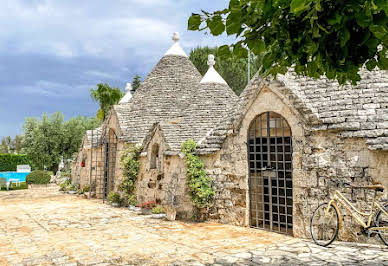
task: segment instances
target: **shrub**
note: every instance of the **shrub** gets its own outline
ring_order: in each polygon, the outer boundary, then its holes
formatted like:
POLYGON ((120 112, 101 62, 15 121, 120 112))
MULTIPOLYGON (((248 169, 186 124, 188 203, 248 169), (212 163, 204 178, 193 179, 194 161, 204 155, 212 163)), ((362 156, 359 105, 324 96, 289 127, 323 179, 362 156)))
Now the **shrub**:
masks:
POLYGON ((160 206, 155 206, 157 207, 152 208, 152 213, 155 214, 159 214, 164 213, 164 209, 160 206))
POLYGON ((128 198, 128 204, 134 206, 138 205, 137 204, 137 200, 135 195, 129 195, 128 198))
POLYGON ((154 201, 149 201, 147 202, 142 204, 140 207, 146 209, 153 209, 156 205, 154 201))
POLYGON ((136 183, 140 166, 140 163, 138 157, 142 149, 142 147, 129 146, 131 147, 125 149, 121 158, 121 166, 123 170, 123 180, 119 187, 120 191, 122 191, 124 198, 126 198, 129 205, 136 205, 136 200, 135 193, 136 183))
POLYGON ((26 178, 26 183, 29 184, 47 184, 50 182, 51 178, 51 177, 46 171, 36 170, 34 171, 32 171, 26 178))
POLYGON ((27 155, 17 154, 0 154, 0 172, 7 171, 16 171, 17 167, 17 165, 24 165, 31 164, 30 161, 30 160, 27 155))
POLYGON ((121 202, 121 198, 119 193, 111 191, 111 193, 110 191, 107 198, 108 202, 113 203, 118 203, 120 204, 121 202))
POLYGON ((83 187, 82 192, 85 193, 90 191, 90 187, 91 186, 87 185, 83 187))
POLYGON ((187 181, 191 196, 192 201, 197 208, 201 209, 210 207, 213 200, 215 196, 215 192, 211 185, 211 179, 206 173, 203 161, 199 157, 198 155, 194 154, 197 145, 195 141, 190 139, 182 144, 181 150, 184 155, 186 166, 186 173, 187 181))
POLYGON ((71 183, 70 179, 66 179, 65 181, 60 184, 60 191, 66 191, 67 187, 68 187, 72 184, 71 183))

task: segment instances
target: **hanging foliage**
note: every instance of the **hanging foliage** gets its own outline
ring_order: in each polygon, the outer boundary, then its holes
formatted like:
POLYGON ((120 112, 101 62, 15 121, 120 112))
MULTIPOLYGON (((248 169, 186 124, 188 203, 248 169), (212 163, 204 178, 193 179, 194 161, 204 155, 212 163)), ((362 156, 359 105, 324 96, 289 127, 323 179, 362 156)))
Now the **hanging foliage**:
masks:
POLYGON ((206 174, 203 161, 194 152, 197 146, 196 141, 190 139, 185 142, 181 145, 181 150, 184 155, 186 166, 186 173, 187 181, 191 196, 192 201, 196 207, 200 209, 210 207, 215 195, 215 193, 211 185, 211 181, 210 177, 206 174))
POLYGON ((123 172, 123 180, 119 187, 119 189, 123 192, 125 197, 127 198, 130 205, 136 205, 135 188, 136 183, 140 166, 140 162, 138 158, 142 149, 142 147, 129 146, 131 147, 126 148, 123 153, 121 157, 121 165, 123 172))
POLYGON ((377 66, 381 69, 388 69, 388 0, 382 0, 316 0, 229 0, 229 6, 222 10, 211 12, 202 11, 202 14, 192 14, 188 22, 188 29, 196 31, 207 30, 215 37, 224 33, 236 36, 236 42, 230 46, 226 45, 220 47, 217 55, 247 57, 247 46, 254 54, 263 56, 263 62, 260 72, 264 75, 284 74, 292 65, 298 74, 316 78, 325 74, 328 78, 337 80, 341 85, 351 81, 354 85, 361 79, 358 73, 364 64, 369 71, 377 66))

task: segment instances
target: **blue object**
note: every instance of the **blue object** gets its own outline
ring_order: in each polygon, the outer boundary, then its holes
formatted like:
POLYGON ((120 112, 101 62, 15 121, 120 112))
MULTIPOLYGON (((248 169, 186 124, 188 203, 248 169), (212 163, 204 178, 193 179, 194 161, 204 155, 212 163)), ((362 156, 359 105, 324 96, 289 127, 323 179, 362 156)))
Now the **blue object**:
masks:
POLYGON ((25 173, 9 172, 0 172, 0 177, 6 178, 7 182, 10 179, 16 179, 20 181, 21 182, 25 182, 26 180, 26 176, 31 173, 25 173))

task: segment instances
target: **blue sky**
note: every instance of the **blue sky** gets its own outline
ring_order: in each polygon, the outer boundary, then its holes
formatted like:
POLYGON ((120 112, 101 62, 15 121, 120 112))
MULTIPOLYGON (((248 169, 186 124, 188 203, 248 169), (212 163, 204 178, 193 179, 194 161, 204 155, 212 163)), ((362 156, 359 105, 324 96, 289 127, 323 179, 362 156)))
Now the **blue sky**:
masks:
POLYGON ((192 12, 198 12, 202 9, 210 11, 227 7, 228 0, 199 1, 179 0, 65 0, 2 0, 2 7, 0 11, 0 103, 0 137, 22 133, 22 126, 26 117, 39 117, 44 113, 63 112, 67 119, 75 115, 93 116, 98 108, 96 103, 90 99, 89 89, 102 82, 122 88, 138 73, 144 78, 172 44, 171 37, 173 32, 179 31, 182 39, 181 44, 187 53, 196 46, 211 45, 218 45, 227 41, 225 37, 216 38, 200 32, 187 32, 187 20, 192 12))

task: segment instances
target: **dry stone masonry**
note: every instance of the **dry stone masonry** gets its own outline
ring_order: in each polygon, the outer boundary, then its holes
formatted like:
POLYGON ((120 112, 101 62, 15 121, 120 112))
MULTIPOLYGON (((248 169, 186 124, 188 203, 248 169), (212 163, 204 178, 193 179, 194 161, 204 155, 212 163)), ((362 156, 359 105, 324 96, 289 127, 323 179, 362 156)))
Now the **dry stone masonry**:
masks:
MULTIPOLYGON (((149 201, 154 201, 161 205, 176 208, 178 218, 191 219, 194 210, 186 184, 185 165, 180 148, 182 143, 191 138, 198 143, 197 153, 204 162, 207 173, 212 179, 216 195, 213 206, 208 212, 208 217, 221 222, 243 226, 263 227, 269 230, 287 233, 296 237, 309 238, 309 221, 313 211, 319 204, 329 200, 335 190, 339 189, 358 207, 366 208, 372 192, 361 189, 356 191, 344 188, 344 182, 363 186, 377 180, 388 188, 388 75, 385 70, 361 71, 362 79, 357 86, 341 86, 323 77, 317 80, 297 76, 292 70, 274 79, 255 76, 240 96, 236 96, 214 68, 215 61, 213 56, 209 56, 209 70, 203 78, 179 45, 179 34, 174 34, 174 44, 157 64, 131 98, 113 107, 94 140, 90 139, 90 131, 86 135, 73 169, 73 182, 86 184, 94 179, 102 198, 111 190, 117 190, 122 178, 119 160, 124 147, 130 145, 144 146, 140 158, 141 163, 136 193, 139 204, 149 201), (85 165, 87 170, 80 170, 79 164, 85 156, 95 158, 95 163, 85 165), (117 143, 112 142, 111 134, 115 135, 117 143), (262 221, 260 226, 252 221, 262 221)), ((373 241, 357 234, 359 228, 349 215, 344 215, 345 228, 338 237, 343 240, 364 242, 373 241)))

